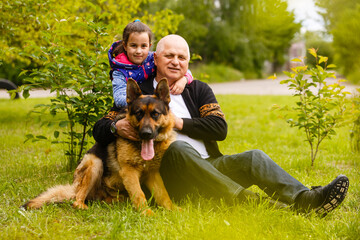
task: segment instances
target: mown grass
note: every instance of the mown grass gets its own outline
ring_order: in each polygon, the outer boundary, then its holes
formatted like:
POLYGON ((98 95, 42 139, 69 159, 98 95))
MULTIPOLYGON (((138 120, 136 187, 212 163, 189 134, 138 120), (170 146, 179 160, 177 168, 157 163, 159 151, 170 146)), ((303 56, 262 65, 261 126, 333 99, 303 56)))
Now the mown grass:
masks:
MULTIPOLYGON (((310 167, 309 148, 302 133, 287 126, 284 120, 278 117, 282 113, 270 111, 272 104, 291 104, 294 100, 289 96, 255 96, 223 95, 218 98, 229 124, 228 138, 219 144, 223 153, 231 154, 253 149, 261 149, 267 153, 286 170, 306 185, 325 185, 340 173, 345 174, 350 178, 350 189, 344 203, 335 211, 323 219, 313 215, 307 216, 299 215, 287 209, 277 210, 270 208, 265 202, 259 205, 250 204, 226 204, 220 200, 208 199, 198 196, 190 196, 185 200, 177 204, 182 208, 182 212, 170 212, 154 207, 155 217, 143 217, 127 203, 109 205, 97 202, 91 203, 87 211, 73 209, 70 203, 47 206, 40 210, 23 211, 18 208, 28 200, 47 188, 56 184, 68 183, 72 181, 72 172, 66 171, 66 161, 63 150, 64 146, 52 145, 47 142, 24 143, 26 133, 44 134, 50 136, 54 129, 46 127, 40 128, 33 115, 27 114, 35 104, 46 102, 50 99, 8 100, 0 100, 0 158, 2 168, 0 170, 0 239, 216 239, 357 239, 360 235, 359 205, 360 199, 360 178, 359 167, 360 157, 350 151, 348 129, 342 127, 333 139, 324 141, 314 167, 310 167)), ((264 194, 257 188, 252 186, 252 190, 264 194)))

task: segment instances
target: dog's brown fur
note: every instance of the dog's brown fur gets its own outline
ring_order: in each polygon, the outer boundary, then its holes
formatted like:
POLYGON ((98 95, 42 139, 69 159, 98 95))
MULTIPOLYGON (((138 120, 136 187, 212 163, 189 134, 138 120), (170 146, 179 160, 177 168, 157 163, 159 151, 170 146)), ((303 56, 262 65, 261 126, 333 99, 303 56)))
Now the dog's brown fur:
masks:
POLYGON ((141 151, 141 142, 132 141, 118 136, 116 142, 112 143, 106 148, 102 148, 99 144, 95 144, 85 155, 75 171, 74 176, 74 180, 72 185, 60 185, 49 189, 24 205, 25 209, 37 209, 47 203, 60 202, 66 200, 75 200, 72 206, 82 209, 87 209, 86 200, 103 200, 107 202, 111 202, 122 198, 122 193, 126 190, 135 208, 139 210, 144 209, 145 214, 152 214, 152 212, 147 206, 147 201, 139 183, 144 183, 153 194, 157 204, 167 209, 171 210, 175 208, 165 188, 161 177, 159 171, 161 160, 166 150, 175 139, 175 134, 173 130, 174 124, 174 119, 168 105, 170 101, 169 88, 166 80, 163 79, 159 82, 154 95, 142 95, 140 89, 134 80, 129 79, 127 86, 127 94, 128 110, 125 116, 131 124, 138 132, 141 139, 154 139, 153 143, 155 155, 151 160, 146 161, 142 158, 141 151), (106 160, 106 166, 108 170, 104 172, 104 168, 102 158, 106 160))

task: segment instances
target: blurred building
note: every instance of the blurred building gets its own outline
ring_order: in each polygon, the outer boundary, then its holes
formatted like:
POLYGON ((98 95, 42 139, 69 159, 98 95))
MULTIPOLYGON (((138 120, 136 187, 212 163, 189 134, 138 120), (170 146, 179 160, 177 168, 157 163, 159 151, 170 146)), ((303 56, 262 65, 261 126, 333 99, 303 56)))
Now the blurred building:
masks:
POLYGON ((306 55, 306 48, 305 41, 299 41, 292 44, 289 49, 289 54, 288 52, 289 57, 287 69, 290 69, 297 66, 302 65, 302 63, 300 62, 296 62, 290 61, 295 58, 304 59, 306 55))

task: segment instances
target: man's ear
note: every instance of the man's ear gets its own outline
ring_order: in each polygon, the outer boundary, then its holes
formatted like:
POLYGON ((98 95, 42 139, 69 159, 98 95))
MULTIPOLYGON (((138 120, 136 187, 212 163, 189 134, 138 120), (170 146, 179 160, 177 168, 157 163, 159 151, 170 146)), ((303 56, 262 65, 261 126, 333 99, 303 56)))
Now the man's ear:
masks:
POLYGON ((129 105, 140 96, 142 95, 142 94, 141 90, 136 81, 131 78, 129 78, 127 82, 126 97, 127 104, 129 105))
POLYGON ((155 51, 154 53, 154 63, 156 67, 157 65, 157 55, 155 51))
POLYGON ((170 93, 167 79, 165 78, 163 78, 159 81, 154 93, 155 93, 155 96, 159 98, 159 99, 163 101, 168 105, 170 101, 170 93))

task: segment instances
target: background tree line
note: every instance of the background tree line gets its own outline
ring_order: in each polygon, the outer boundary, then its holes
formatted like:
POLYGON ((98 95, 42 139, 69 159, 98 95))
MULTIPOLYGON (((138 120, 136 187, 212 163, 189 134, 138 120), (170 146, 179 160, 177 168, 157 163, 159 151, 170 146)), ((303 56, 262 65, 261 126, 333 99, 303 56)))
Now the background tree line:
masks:
POLYGON ((106 25, 108 37, 103 38, 101 45, 104 49, 108 48, 116 35, 120 35, 125 25, 137 17, 149 25, 155 34, 157 40, 168 33, 177 33, 185 37, 189 43, 192 52, 200 55, 205 63, 215 62, 229 66, 242 71, 246 77, 261 77, 265 59, 271 61, 274 71, 285 62, 286 52, 295 34, 300 28, 300 24, 294 23, 294 14, 287 11, 287 3, 280 0, 263 1, 259 0, 184 0, 180 1, 172 0, 136 0, 120 0, 116 1, 88 0, 72 1, 58 0, 25 0, 21 1, 2 1, 1 6, 2 14, 0 18, 1 23, 0 27, 1 39, 0 44, 1 58, 0 71, 1 77, 10 79, 19 84, 21 80, 18 75, 22 69, 33 68, 37 63, 32 59, 21 54, 26 46, 30 44, 46 47, 48 43, 45 42, 42 33, 47 32, 61 25, 60 39, 64 45, 68 44, 81 47, 84 51, 93 51, 85 39, 89 34, 89 30, 78 24, 80 18, 99 21, 106 25))
POLYGON ((247 78, 256 77, 262 77, 265 59, 271 62, 273 71, 278 70, 285 63, 288 49, 292 40, 301 27, 300 23, 295 23, 295 18, 292 12, 287 11, 287 2, 279 0, 185 0, 179 1, 175 0, 160 0, 144 4, 144 9, 152 13, 162 9, 170 9, 175 13, 184 15, 184 19, 179 25, 177 33, 186 38, 190 45, 191 51, 200 55, 204 62, 208 63, 212 62, 224 64, 230 66, 243 72, 247 78))
MULTIPOLYGON (((183 16, 175 14, 169 9, 161 10, 151 13, 142 10, 142 5, 149 2, 149 0, 80 0, 76 1, 56 0, 32 0, 8 1, 2 0, 0 4, 0 77, 7 78, 18 84, 21 83, 25 75, 18 76, 23 69, 31 69, 35 67, 40 67, 43 63, 43 59, 38 59, 32 52, 36 47, 40 48, 44 51, 50 47, 57 46, 71 47, 76 48, 84 53, 91 53, 97 50, 93 47, 92 36, 96 30, 88 26, 88 22, 96 23, 98 29, 104 28, 98 43, 101 47, 102 54, 101 57, 105 64, 107 61, 107 51, 113 41, 120 39, 124 27, 130 22, 141 16, 141 20, 147 23, 158 38, 177 31, 177 27, 181 20, 183 20, 183 16)), ((73 64, 80 64, 75 59, 73 54, 68 53, 66 57, 74 60, 73 64)))
POLYGON ((30 69, 40 64, 22 53, 27 45, 48 46, 42 34, 58 28, 59 41, 65 44, 81 47, 85 52, 93 50, 85 40, 92 30, 79 25, 80 18, 100 22, 105 26, 107 35, 102 38, 101 46, 106 50, 114 40, 120 38, 121 33, 126 24, 137 18, 148 24, 155 34, 155 41, 168 33, 177 33, 185 37, 189 43, 192 52, 200 55, 204 64, 211 65, 210 69, 217 65, 227 66, 241 71, 245 78, 262 77, 265 62, 270 62, 272 72, 278 71, 288 60, 288 49, 292 42, 301 39, 306 39, 308 48, 314 47, 319 49, 319 54, 329 56, 329 63, 334 62, 340 67, 338 71, 343 74, 353 82, 359 82, 360 76, 360 64, 357 58, 360 52, 360 0, 350 0, 346 1, 336 0, 315 0, 318 6, 322 8, 322 15, 326 24, 326 33, 314 33, 308 32, 303 35, 299 33, 301 24, 295 22, 294 13, 287 10, 287 2, 283 0, 128 0, 83 0, 75 1, 35 0, 7 1, 3 0, 0 4, 1 13, 0 20, 0 78, 7 78, 18 84, 22 82, 23 76, 18 77, 22 69, 30 69), (330 35, 331 41, 324 40, 324 34, 330 35))
POLYGON ((360 63, 359 59, 360 51, 360 0, 349 0, 345 1, 337 0, 316 0, 317 5, 323 10, 321 14, 325 22, 326 30, 332 37, 332 44, 334 55, 334 61, 339 68, 338 71, 346 76, 351 82, 359 84, 360 82, 360 63))

